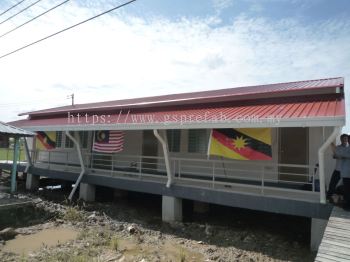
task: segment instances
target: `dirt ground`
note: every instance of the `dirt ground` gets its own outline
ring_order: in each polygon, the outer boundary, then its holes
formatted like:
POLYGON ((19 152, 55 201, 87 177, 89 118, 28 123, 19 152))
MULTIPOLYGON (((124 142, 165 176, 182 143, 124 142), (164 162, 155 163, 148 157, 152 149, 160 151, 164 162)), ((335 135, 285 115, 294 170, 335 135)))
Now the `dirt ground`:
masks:
MULTIPOLYGON (((10 237, 0 234, 0 261, 152 261, 313 261, 316 254, 309 251, 310 223, 308 219, 218 206, 210 206, 210 211, 205 213, 194 213, 191 201, 184 201, 184 222, 170 223, 162 223, 161 218, 161 202, 160 197, 143 194, 131 193, 126 197, 116 198, 111 202, 105 202, 109 199, 109 190, 101 187, 97 193, 97 201, 93 203, 75 202, 70 204, 66 199, 70 191, 44 189, 35 193, 29 194, 22 190, 19 185, 20 193, 14 197, 21 198, 35 199, 36 204, 24 210, 12 210, 0 211, 0 216, 7 216, 12 220, 7 223, 0 224, 0 230, 10 232, 10 237)), ((5 193, 1 193, 0 197, 10 197, 5 193)), ((2 180, 1 184, 6 185, 6 181, 2 180)))

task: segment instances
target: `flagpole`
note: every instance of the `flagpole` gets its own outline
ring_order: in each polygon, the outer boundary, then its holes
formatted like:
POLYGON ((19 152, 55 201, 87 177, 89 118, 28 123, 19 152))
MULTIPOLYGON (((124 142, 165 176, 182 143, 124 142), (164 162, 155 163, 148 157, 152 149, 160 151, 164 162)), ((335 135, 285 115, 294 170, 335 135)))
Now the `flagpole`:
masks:
POLYGON ((227 178, 226 169, 223 157, 221 156, 222 163, 224 171, 225 178, 227 178))
POLYGON ((207 151, 207 158, 209 161, 210 155, 210 149, 212 136, 213 130, 212 128, 210 134, 209 139, 207 151))
POLYGON ((95 141, 95 129, 93 132, 93 139, 91 147, 91 155, 90 162, 91 160, 90 167, 92 170, 93 162, 93 148, 95 141))

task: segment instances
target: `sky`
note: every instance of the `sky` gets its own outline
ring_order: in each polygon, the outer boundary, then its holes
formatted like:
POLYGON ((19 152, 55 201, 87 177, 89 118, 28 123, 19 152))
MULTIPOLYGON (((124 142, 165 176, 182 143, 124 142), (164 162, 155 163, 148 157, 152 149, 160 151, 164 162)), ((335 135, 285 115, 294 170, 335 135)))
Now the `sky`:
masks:
MULTIPOLYGON (((71 104, 69 95, 74 93, 76 103, 82 103, 195 91, 212 90, 232 87, 345 76, 345 86, 350 86, 350 0, 190 0, 138 0, 131 4, 8 56, 0 59, 0 121, 18 120, 18 113, 71 104)), ((0 16, 0 56, 123 3, 125 1, 100 0, 82 1, 72 0, 51 12, 3 37, 1 35, 63 1, 43 0, 8 21, 3 21, 37 0, 26 0, 15 8, 0 16)), ((0 14, 20 0, 2 0, 0 4, 0 14)), ((344 131, 350 132, 348 125, 344 131)), ((348 98, 347 111, 350 104, 348 98)))

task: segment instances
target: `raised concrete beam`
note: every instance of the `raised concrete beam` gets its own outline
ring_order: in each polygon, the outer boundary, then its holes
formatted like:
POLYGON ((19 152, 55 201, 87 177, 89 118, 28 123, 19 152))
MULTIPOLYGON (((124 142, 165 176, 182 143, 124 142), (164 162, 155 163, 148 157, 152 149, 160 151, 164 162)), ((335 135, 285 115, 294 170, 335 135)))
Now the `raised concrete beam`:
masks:
POLYGON ((162 196, 162 219, 165 223, 166 222, 182 221, 182 199, 180 198, 171 197, 167 196, 162 196))
POLYGON ((34 191, 38 190, 39 186, 40 176, 38 176, 31 174, 28 173, 26 177, 26 188, 27 190, 34 191))
POLYGON ((322 240, 323 236, 328 220, 313 218, 312 217, 311 224, 311 234, 310 249, 313 251, 317 251, 322 240))
POLYGON ((95 185, 84 183, 80 183, 80 185, 79 198, 84 200, 88 202, 96 201, 95 200, 95 185))

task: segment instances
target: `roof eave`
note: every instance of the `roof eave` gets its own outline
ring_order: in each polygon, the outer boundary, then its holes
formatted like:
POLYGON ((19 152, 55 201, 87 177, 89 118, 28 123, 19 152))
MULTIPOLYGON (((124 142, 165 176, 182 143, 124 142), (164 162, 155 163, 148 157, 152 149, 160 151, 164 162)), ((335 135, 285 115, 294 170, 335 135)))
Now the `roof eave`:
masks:
POLYGON ((81 131, 110 130, 141 130, 164 129, 201 129, 224 128, 262 128, 267 127, 271 128, 290 127, 306 127, 329 126, 337 126, 341 127, 345 125, 345 116, 340 116, 338 117, 326 117, 304 118, 273 119, 257 119, 249 121, 241 120, 237 120, 214 122, 202 122, 204 123, 190 122, 181 124, 177 123, 173 123, 135 124, 119 124, 85 125, 68 125, 29 126, 24 127, 28 130, 33 131, 81 131))

